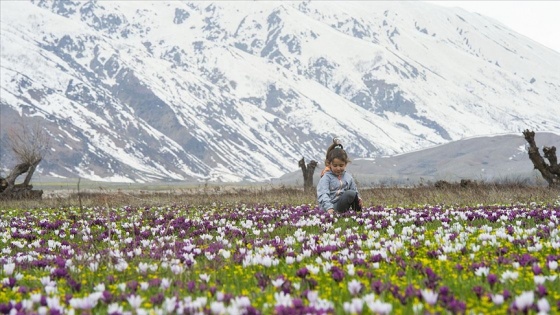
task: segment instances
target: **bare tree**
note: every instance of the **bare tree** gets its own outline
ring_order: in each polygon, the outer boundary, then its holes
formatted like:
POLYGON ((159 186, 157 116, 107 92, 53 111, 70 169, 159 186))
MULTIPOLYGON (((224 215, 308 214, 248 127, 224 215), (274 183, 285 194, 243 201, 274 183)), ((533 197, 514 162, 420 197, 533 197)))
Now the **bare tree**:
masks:
POLYGON ((537 146, 534 139, 535 134, 534 131, 524 130, 523 134, 526 140, 529 144, 529 148, 528 151, 529 157, 533 164, 535 169, 539 171, 544 179, 549 183, 549 187, 560 187, 560 166, 557 159, 555 146, 549 147, 543 147, 544 159, 541 155, 537 146), (544 158, 546 158, 550 163, 547 163, 544 158))
POLYGON ((313 187, 313 175, 318 162, 313 160, 309 162, 306 167, 304 158, 302 158, 299 162, 299 166, 302 170, 304 179, 304 191, 306 192, 310 191, 313 187))
POLYGON ((37 166, 42 160, 47 151, 50 147, 50 138, 44 129, 38 123, 31 126, 21 123, 12 128, 7 131, 4 147, 10 149, 17 163, 12 169, 6 178, 0 177, 0 199, 13 199, 36 198, 41 198, 43 192, 32 190, 32 185, 29 184, 37 166), (21 175, 27 173, 27 174, 22 184, 15 184, 17 178, 21 175))

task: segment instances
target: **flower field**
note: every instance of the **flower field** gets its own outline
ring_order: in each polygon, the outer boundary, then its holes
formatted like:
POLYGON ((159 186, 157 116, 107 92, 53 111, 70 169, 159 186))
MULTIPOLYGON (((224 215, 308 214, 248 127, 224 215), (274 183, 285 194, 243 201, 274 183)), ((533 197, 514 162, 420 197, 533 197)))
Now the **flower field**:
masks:
POLYGON ((370 207, 361 212, 329 215, 310 205, 293 206, 270 205, 131 207, 68 207, 28 210, 0 209, 0 314, 507 314, 552 314, 560 312, 560 205, 554 204, 534 204, 479 206, 475 207, 421 206, 408 208, 370 207))

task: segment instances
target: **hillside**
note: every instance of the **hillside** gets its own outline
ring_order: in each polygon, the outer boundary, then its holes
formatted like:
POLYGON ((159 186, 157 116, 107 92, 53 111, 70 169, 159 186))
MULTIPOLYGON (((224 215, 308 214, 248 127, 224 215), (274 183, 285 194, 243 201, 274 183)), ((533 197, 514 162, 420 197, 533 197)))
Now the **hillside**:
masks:
MULTIPOLYGON (((533 169, 533 165, 528 156, 526 140, 520 135, 496 135, 484 137, 477 137, 450 142, 445 144, 403 154, 372 159, 354 158, 346 169, 353 174, 358 183, 365 187, 386 185, 391 186, 396 185, 401 186, 433 183, 439 180, 444 180, 450 182, 458 182, 463 179, 467 179, 486 182, 515 182, 547 185, 539 172, 533 169)), ((560 134, 546 133, 537 133, 535 137, 536 144, 541 148, 545 146, 560 148, 560 134)), ((295 171, 277 179, 271 181, 279 185, 302 185, 303 179, 301 172, 295 171)), ((314 178, 314 184, 318 182, 321 168, 317 168, 314 178)))

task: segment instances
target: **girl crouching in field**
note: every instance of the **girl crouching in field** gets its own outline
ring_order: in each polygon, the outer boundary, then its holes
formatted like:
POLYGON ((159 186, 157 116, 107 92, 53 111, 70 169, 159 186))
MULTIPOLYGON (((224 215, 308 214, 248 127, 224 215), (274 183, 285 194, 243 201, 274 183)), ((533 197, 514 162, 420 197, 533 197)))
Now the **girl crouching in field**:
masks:
POLYGON ((357 211, 361 211, 362 203, 358 190, 352 175, 345 170, 349 160, 346 152, 341 145, 335 141, 327 151, 327 156, 325 162, 326 168, 317 186, 317 196, 319 205, 321 209, 327 211, 331 215, 334 211, 341 212, 346 212, 351 208, 357 211))

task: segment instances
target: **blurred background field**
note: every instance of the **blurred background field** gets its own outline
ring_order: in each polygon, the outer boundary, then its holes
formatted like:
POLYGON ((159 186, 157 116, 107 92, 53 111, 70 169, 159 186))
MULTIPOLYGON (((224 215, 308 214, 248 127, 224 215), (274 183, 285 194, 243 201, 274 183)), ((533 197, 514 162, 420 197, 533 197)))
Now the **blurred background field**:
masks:
MULTIPOLYGON (((22 207, 26 208, 79 206, 96 207, 151 206, 178 204, 186 204, 194 206, 225 206, 266 204, 277 207, 284 205, 306 205, 317 206, 315 189, 305 192, 302 185, 244 184, 182 183, 176 182, 139 184, 95 182, 81 179, 54 180, 33 182, 34 188, 43 190, 43 200, 0 201, 0 207, 22 207)), ((532 185, 522 179, 498 182, 484 182, 465 180, 458 182, 437 181, 407 187, 382 185, 374 186, 359 186, 365 207, 416 207, 424 205, 468 206, 489 205, 507 205, 535 203, 540 204, 554 204, 560 202, 560 189, 532 185)))

